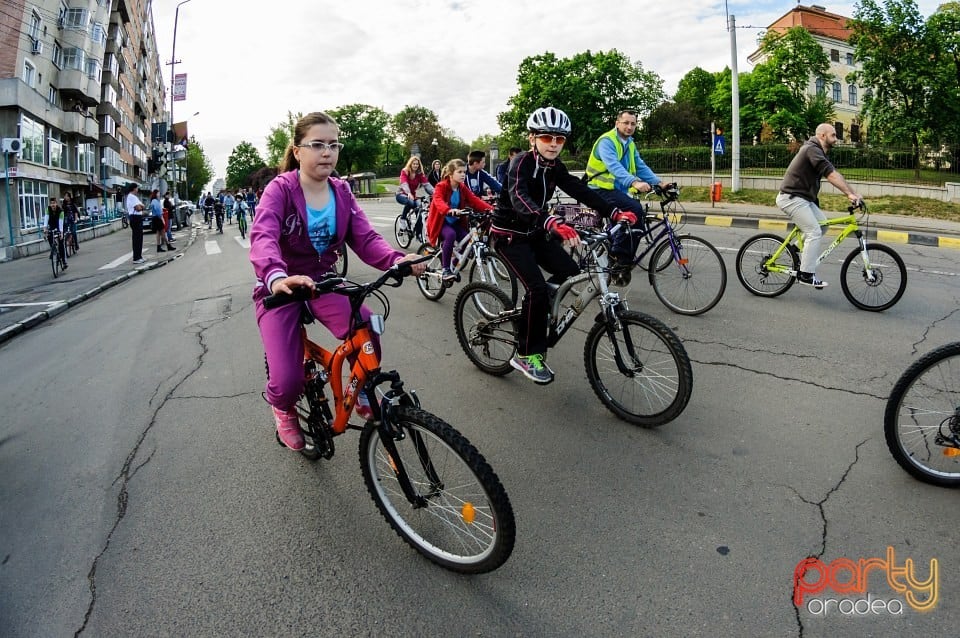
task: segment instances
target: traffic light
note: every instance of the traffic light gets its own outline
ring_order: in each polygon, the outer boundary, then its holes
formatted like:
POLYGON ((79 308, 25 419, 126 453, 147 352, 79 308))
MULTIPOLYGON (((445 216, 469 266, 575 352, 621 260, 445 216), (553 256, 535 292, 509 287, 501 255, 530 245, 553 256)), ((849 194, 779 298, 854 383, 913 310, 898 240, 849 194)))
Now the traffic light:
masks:
POLYGON ((700 141, 702 145, 711 146, 711 132, 709 128, 706 129, 702 129, 700 133, 700 141))
POLYGON ((152 157, 148 159, 147 166, 148 174, 154 174, 160 171, 163 166, 163 150, 156 148, 152 148, 152 157))

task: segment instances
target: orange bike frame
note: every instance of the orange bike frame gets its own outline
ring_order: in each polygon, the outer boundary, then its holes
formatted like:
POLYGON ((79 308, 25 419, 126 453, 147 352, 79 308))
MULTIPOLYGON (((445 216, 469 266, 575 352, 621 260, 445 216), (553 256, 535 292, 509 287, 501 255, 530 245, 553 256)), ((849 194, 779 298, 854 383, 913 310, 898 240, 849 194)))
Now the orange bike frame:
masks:
POLYGON ((336 436, 346 431, 349 418, 357 398, 357 394, 374 374, 379 371, 380 363, 373 340, 373 333, 368 325, 364 324, 350 335, 332 352, 318 345, 308 338, 306 328, 302 326, 301 331, 304 347, 304 361, 316 361, 327 372, 335 406, 335 417, 331 428, 336 436), (343 367, 347 357, 357 352, 356 360, 350 370, 349 382, 344 386, 343 367))

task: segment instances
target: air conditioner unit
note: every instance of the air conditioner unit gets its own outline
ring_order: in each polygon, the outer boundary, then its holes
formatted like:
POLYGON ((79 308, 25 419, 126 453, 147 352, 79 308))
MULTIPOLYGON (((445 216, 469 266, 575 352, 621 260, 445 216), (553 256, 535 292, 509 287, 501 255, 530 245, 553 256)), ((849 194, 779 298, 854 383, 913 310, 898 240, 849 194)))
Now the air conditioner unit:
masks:
POLYGON ((24 144, 20 138, 3 138, 0 141, 0 150, 5 154, 16 154, 21 152, 24 144))
POLYGON ((43 42, 38 39, 34 39, 36 40, 32 40, 32 54, 42 54, 43 50, 43 42))

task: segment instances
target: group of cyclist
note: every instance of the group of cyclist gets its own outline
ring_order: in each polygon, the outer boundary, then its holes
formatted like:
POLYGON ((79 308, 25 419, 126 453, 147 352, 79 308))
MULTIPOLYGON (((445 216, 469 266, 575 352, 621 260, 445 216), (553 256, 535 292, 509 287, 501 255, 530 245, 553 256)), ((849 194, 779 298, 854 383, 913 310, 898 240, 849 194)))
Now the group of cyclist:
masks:
MULTIPOLYGON (((558 284, 579 272, 579 267, 565 248, 579 243, 579 234, 549 208, 557 188, 616 224, 641 230, 646 223, 644 206, 630 194, 647 192, 661 184, 661 179, 642 161, 633 138, 638 114, 628 109, 617 114, 614 128, 600 136, 592 147, 583 178, 573 177, 559 157, 573 126, 564 111, 551 106, 536 109, 527 120, 529 150, 511 149, 509 160, 496 169, 502 181, 485 172, 485 154, 474 150, 465 161, 454 159, 441 168, 438 159, 427 173, 418 157, 412 157, 403 168, 396 198, 406 213, 414 207, 420 187, 433 195, 426 230, 431 243, 441 245, 444 279, 452 276, 450 262, 453 244, 466 232, 465 221, 455 214, 458 207, 492 211, 491 245, 525 289, 517 331, 517 352, 510 365, 538 384, 552 383, 555 374, 546 364, 549 283, 558 284), (497 196, 492 206, 480 198, 488 190, 497 196)), ((417 257, 394 250, 371 226, 346 182, 334 176, 341 144, 337 122, 326 113, 312 113, 299 120, 279 176, 266 187, 251 234, 251 260, 258 280, 254 292, 256 314, 270 372, 265 395, 272 408, 280 443, 295 450, 304 446, 295 404, 303 389, 303 347, 300 337, 300 311, 295 305, 266 310, 261 299, 272 293, 291 293, 298 288, 315 289, 314 281, 329 271, 338 251, 345 243, 368 265, 385 270, 417 257)), ((816 201, 820 178, 826 178, 853 201, 861 200, 825 157, 831 146, 831 126, 822 124, 790 165, 777 204, 804 229, 806 245, 814 255, 819 243, 819 223, 808 231, 806 218, 822 218, 816 201)), ((344 296, 324 295, 308 302, 312 314, 339 339, 348 331, 349 309, 344 296)), ((612 282, 628 283, 635 253, 631 232, 620 232, 611 244, 612 282)), ((808 259, 804 259, 798 279, 818 288, 826 284, 815 277, 808 259)), ((371 415, 370 407, 358 401, 355 410, 364 419, 371 415)), ((425 263, 410 264, 412 274, 423 274, 425 263)))
MULTIPOLYGON (((200 199, 200 205, 204 214, 204 219, 207 229, 212 229, 213 223, 216 223, 218 233, 223 233, 224 216, 228 223, 233 223, 233 216, 236 216, 241 228, 245 229, 246 216, 248 211, 252 219, 255 212, 255 208, 259 198, 258 194, 252 189, 241 188, 236 194, 229 190, 221 190, 215 198, 210 191, 200 199)), ((242 234, 245 234, 245 230, 241 230, 242 234)))
POLYGON ((69 235, 73 243, 74 250, 79 252, 79 244, 77 228, 80 217, 79 209, 73 201, 71 193, 65 192, 61 202, 55 198, 51 198, 46 211, 46 222, 44 226, 44 235, 53 250, 58 236, 61 240, 56 246, 64 270, 68 268, 65 242, 61 241, 69 235))

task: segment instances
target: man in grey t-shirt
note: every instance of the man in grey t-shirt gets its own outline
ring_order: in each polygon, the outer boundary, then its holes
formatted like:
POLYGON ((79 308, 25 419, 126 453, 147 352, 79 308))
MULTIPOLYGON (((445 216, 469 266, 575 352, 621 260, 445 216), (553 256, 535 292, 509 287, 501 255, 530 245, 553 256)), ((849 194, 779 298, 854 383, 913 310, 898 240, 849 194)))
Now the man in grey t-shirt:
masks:
POLYGON ((804 244, 801 256, 800 271, 797 277, 799 283, 821 289, 829 284, 816 277, 816 268, 822 234, 820 222, 827 219, 819 207, 820 180, 824 178, 856 204, 862 199, 849 185, 825 155, 838 143, 834 126, 828 123, 821 123, 813 136, 803 144, 789 165, 782 182, 776 203, 802 231, 804 244))

